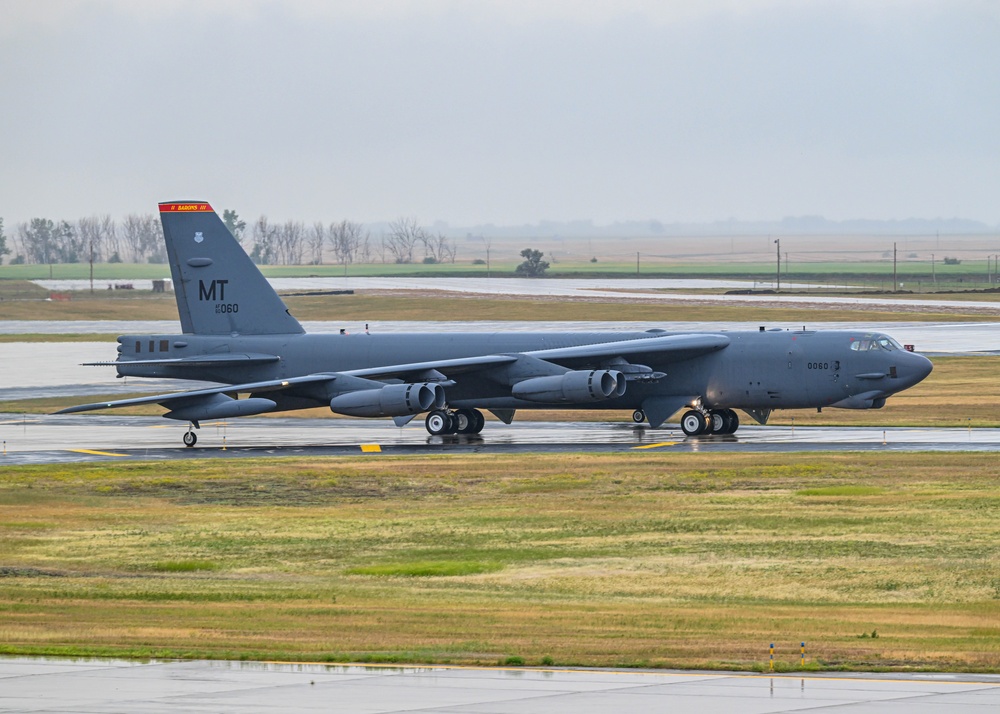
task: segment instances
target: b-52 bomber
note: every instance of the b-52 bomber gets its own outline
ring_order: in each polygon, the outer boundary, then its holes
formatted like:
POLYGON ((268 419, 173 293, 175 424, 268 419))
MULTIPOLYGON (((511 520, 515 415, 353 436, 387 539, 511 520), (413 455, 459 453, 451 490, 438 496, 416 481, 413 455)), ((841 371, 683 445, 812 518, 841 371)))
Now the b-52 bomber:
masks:
POLYGON ((763 425, 775 409, 817 408, 880 409, 890 396, 917 384, 931 372, 931 362, 884 334, 850 331, 774 330, 676 333, 654 328, 638 332, 529 332, 382 334, 307 334, 207 202, 177 201, 158 204, 183 334, 124 335, 118 338, 118 359, 93 365, 115 366, 119 377, 156 377, 214 382, 221 386, 70 407, 59 414, 154 403, 168 409, 164 417, 190 423, 183 442, 193 447, 201 421, 317 407, 353 417, 391 417, 400 427, 422 413, 430 435, 479 433, 484 427, 483 409, 509 425, 518 409, 631 409, 633 420, 657 428, 682 408, 681 427, 687 436, 734 433, 739 425, 738 408, 763 425))

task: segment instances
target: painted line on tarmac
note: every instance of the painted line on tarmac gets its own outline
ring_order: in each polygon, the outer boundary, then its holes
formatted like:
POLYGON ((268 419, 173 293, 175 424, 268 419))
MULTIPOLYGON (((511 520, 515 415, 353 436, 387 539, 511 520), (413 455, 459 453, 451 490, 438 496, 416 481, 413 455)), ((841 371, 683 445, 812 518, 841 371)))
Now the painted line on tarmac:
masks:
POLYGON ((363 453, 381 453, 382 451, 380 444, 361 444, 360 448, 363 453))
POLYGON ((675 446, 678 442, 661 442, 657 443, 632 447, 636 450, 647 449, 651 449, 664 447, 675 446))
POLYGON ((82 449, 69 449, 68 451, 72 452, 92 455, 107 456, 124 457, 128 456, 128 454, 100 451, 96 450, 82 449))

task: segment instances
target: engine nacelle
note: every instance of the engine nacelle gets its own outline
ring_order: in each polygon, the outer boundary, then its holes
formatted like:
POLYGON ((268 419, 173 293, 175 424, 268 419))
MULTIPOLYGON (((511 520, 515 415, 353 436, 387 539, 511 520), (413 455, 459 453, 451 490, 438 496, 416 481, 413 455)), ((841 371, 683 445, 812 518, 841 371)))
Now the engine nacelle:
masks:
POLYGON ((551 403, 577 403, 598 401, 621 396, 625 393, 626 379, 622 373, 614 370, 598 370, 584 371, 568 371, 560 375, 530 378, 517 383, 512 388, 512 396, 529 401, 551 403))
POLYGON ((439 384, 426 383, 394 384, 375 389, 364 389, 341 394, 332 398, 329 405, 333 412, 351 416, 369 417, 400 416, 415 414, 443 406, 445 402, 444 390, 439 384))
POLYGON ((164 416, 168 418, 184 421, 198 421, 212 419, 221 419, 259 414, 270 411, 276 407, 276 402, 270 399, 255 397, 244 399, 234 399, 224 394, 216 393, 199 399, 193 403, 169 411, 164 416))

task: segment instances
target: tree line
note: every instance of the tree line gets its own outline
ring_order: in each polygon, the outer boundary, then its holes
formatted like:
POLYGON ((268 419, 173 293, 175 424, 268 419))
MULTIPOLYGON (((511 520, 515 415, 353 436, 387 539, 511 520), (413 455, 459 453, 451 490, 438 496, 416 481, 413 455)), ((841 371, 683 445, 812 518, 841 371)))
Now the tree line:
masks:
MULTIPOLYGON (((316 222, 309 225, 301 221, 273 223, 263 214, 249 226, 233 209, 223 211, 223 222, 254 261, 262 265, 323 264, 330 255, 336 264, 369 263, 436 263, 455 262, 456 247, 453 241, 420 225, 416 218, 399 218, 376 238, 362 223, 345 220, 327 224, 316 222)), ((118 221, 108 215, 92 216, 73 221, 38 218, 17 225, 8 237, 5 233, 3 221, 0 217, 0 264, 8 255, 10 264, 86 263, 90 262, 165 263, 166 259, 161 222, 155 214, 130 214, 118 221)))

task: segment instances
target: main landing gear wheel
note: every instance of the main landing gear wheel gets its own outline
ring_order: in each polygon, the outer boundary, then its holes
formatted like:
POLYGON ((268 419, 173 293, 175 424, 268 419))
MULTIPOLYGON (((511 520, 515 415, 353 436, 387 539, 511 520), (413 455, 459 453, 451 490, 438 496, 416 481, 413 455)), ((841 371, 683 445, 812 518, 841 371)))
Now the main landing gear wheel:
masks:
POLYGON ((485 425, 485 418, 479 410, 471 409, 460 409, 451 414, 455 424, 455 433, 468 435, 480 433, 485 425))
POLYGON ((689 410, 682 416, 681 423, 681 428, 687 436, 693 436, 707 433, 708 423, 705 417, 701 412, 694 410, 689 410))
POLYGON ((453 423, 452 417, 445 410, 434 410, 429 412, 425 420, 425 427, 429 434, 436 436, 452 433, 453 423))
POLYGON ((632 421, 638 424, 644 422, 646 417, 644 413, 640 408, 632 412, 632 421))
POLYGON ((722 410, 711 410, 709 418, 709 423, 711 427, 711 433, 718 434, 731 434, 735 432, 739 426, 739 418, 735 411, 728 409, 722 410))
POLYGON ((197 434, 193 431, 189 431, 184 434, 182 441, 188 447, 193 447, 197 442, 197 434))
POLYGON ((434 435, 458 434, 469 435, 481 433, 485 425, 485 417, 478 409, 460 409, 453 412, 449 412, 445 410, 436 410, 429 412, 425 420, 425 426, 429 434, 434 435))
POLYGON ((729 434, 734 434, 739 427, 740 423, 738 414, 734 410, 728 409, 723 411, 725 411, 727 423, 726 426, 726 430, 722 433, 729 434))

